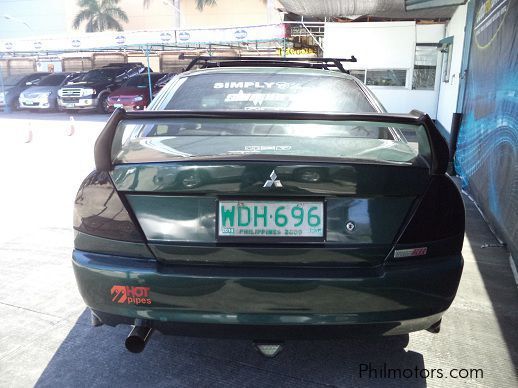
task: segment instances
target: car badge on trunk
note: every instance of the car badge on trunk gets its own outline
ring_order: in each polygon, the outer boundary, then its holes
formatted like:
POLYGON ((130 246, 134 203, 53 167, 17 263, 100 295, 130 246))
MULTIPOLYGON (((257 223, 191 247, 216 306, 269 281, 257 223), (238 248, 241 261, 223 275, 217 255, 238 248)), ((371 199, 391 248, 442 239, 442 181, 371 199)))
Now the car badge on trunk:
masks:
POLYGON ((283 187, 281 181, 277 179, 277 176, 274 169, 270 175, 270 179, 266 180, 266 181, 263 186, 263 188, 269 188, 273 186, 271 185, 275 185, 275 187, 283 187))

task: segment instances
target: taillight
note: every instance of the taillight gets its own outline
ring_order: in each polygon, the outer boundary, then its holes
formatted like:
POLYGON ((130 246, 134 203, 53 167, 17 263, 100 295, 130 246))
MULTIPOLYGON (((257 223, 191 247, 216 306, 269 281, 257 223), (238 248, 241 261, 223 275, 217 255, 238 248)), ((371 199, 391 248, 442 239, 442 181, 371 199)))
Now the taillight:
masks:
POLYGON ((414 213, 397 241, 390 261, 397 261, 414 258, 421 256, 432 257, 454 255, 460 254, 463 245, 465 222, 465 213, 462 198, 458 189, 450 178, 445 175, 441 175, 432 177, 429 187, 414 213))
POLYGON ((84 180, 76 196, 74 208, 74 228, 79 231, 88 234, 100 237, 117 240, 133 242, 144 242, 143 236, 140 230, 133 221, 131 217, 114 187, 108 172, 104 172, 94 171, 84 180))

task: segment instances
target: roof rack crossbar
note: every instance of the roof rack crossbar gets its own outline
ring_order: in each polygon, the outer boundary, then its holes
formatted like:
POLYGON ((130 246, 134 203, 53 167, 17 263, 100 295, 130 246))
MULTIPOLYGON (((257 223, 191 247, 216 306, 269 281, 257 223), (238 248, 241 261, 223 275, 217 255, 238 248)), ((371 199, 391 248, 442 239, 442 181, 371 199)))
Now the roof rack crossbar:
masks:
POLYGON ((237 56, 233 57, 227 56, 189 56, 180 54, 179 59, 192 59, 186 68, 186 72, 198 64, 203 68, 210 67, 218 67, 241 66, 245 64, 252 66, 265 66, 269 65, 301 67, 308 67, 328 69, 333 66, 344 73, 349 73, 343 66, 342 62, 358 62, 354 55, 349 58, 335 58, 313 57, 285 57, 237 56))

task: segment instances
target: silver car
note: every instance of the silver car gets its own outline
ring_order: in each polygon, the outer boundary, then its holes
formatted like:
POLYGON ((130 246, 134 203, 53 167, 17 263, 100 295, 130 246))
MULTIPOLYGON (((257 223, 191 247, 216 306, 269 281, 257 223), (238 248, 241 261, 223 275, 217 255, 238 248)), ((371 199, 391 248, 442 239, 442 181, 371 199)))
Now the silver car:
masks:
POLYGON ((41 79, 41 81, 36 85, 30 87, 21 93, 19 97, 19 105, 20 109, 34 109, 53 110, 57 108, 57 91, 63 86, 72 80, 77 77, 78 73, 61 72, 51 74, 41 79))

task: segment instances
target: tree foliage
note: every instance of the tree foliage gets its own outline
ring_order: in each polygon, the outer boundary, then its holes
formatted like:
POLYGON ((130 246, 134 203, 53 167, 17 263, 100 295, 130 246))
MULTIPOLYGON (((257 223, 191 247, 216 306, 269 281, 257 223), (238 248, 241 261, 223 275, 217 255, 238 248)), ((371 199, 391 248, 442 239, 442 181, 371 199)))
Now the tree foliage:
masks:
POLYGON ((84 21, 86 24, 85 32, 99 32, 107 30, 123 31, 123 28, 119 21, 128 22, 127 14, 118 5, 121 0, 78 0, 78 4, 81 9, 74 19, 73 24, 73 28, 78 29, 84 21))
POLYGON ((196 0, 196 8, 201 11, 203 10, 205 6, 214 6, 218 3, 217 2, 216 0, 196 0))

